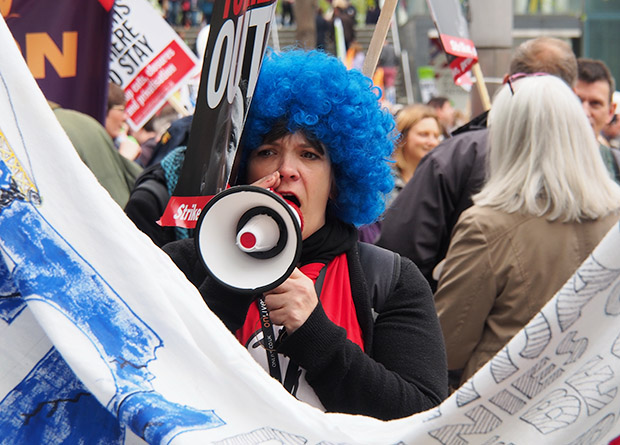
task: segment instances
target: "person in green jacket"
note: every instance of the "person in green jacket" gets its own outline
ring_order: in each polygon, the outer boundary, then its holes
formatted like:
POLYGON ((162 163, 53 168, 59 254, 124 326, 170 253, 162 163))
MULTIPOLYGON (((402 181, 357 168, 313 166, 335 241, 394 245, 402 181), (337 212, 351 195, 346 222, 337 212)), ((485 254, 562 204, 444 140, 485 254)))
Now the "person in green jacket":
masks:
POLYGON ((68 136, 81 159, 93 173, 99 182, 108 192, 119 206, 124 207, 127 202, 137 176, 141 173, 142 169, 138 164, 123 157, 115 148, 112 140, 105 129, 97 120, 86 114, 73 110, 63 108, 56 104, 49 102, 55 115, 68 136))

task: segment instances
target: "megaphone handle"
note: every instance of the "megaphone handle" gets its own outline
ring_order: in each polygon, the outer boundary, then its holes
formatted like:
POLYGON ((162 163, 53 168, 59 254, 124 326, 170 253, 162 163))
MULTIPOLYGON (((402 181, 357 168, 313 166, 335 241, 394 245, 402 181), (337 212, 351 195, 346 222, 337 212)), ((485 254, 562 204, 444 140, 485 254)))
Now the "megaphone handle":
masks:
POLYGON ((267 363, 270 375, 282 383, 280 366, 278 356, 276 349, 276 340, 275 333, 263 295, 262 295, 257 299, 257 304, 263 337, 263 345, 267 355, 267 363))

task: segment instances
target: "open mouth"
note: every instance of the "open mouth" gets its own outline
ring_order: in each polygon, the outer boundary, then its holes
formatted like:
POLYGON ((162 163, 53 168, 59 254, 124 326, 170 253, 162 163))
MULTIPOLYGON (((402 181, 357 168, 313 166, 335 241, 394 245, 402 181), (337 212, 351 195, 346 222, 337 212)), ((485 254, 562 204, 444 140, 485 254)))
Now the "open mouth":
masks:
POLYGON ((283 193, 279 195, 281 195, 283 199, 293 204, 297 207, 300 208, 301 206, 301 204, 299 200, 294 194, 287 193, 283 193))

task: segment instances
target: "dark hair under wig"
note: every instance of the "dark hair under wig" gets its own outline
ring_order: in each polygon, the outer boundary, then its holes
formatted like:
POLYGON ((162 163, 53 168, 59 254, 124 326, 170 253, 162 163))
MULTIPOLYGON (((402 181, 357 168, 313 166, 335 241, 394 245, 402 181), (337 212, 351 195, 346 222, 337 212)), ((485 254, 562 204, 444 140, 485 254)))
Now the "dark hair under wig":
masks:
POLYGON ((393 116, 379 104, 380 89, 372 84, 370 79, 357 70, 349 70, 336 58, 320 51, 309 51, 295 49, 282 52, 268 52, 263 63, 244 129, 242 141, 243 159, 241 166, 241 177, 243 177, 248 154, 260 146, 273 128, 283 122, 290 133, 301 131, 310 138, 318 140, 327 148, 337 189, 335 198, 330 203, 329 211, 342 221, 359 225, 372 222, 383 212, 385 205, 385 196, 394 188, 389 161, 397 136, 393 116))

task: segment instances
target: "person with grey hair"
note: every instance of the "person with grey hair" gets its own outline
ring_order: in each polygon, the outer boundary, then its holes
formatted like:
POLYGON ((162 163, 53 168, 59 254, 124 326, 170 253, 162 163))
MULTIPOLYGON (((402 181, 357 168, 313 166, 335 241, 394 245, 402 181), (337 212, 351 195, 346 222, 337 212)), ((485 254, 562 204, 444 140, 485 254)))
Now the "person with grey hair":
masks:
POLYGON ((490 143, 487 159, 487 179, 481 191, 473 196, 474 205, 462 213, 454 230, 435 296, 435 302, 444 335, 453 385, 462 384, 499 351, 545 304, 571 276, 620 217, 620 188, 608 175, 590 126, 577 97, 566 83, 553 76, 537 73, 533 75, 518 74, 511 76, 496 97, 489 115, 490 143))
POLYGON ((578 69, 574 53, 570 47, 565 41, 550 37, 540 37, 535 39, 527 40, 517 47, 511 59, 509 70, 510 74, 542 72, 552 74, 561 78, 569 85, 573 87, 576 83, 578 75, 578 69))
MULTIPOLYGON (((452 230, 462 212, 472 205, 471 196, 480 190, 485 177, 485 162, 488 133, 486 126, 486 112, 452 133, 452 137, 444 141, 424 157, 416 169, 415 176, 407 184, 386 212, 381 227, 381 234, 376 244, 410 258, 415 263, 434 289, 437 283, 432 272, 446 255, 452 230)), ((572 87, 577 80, 577 62, 571 48, 565 41, 546 36, 523 42, 516 50, 511 61, 509 74, 543 72, 555 75, 572 87)))

